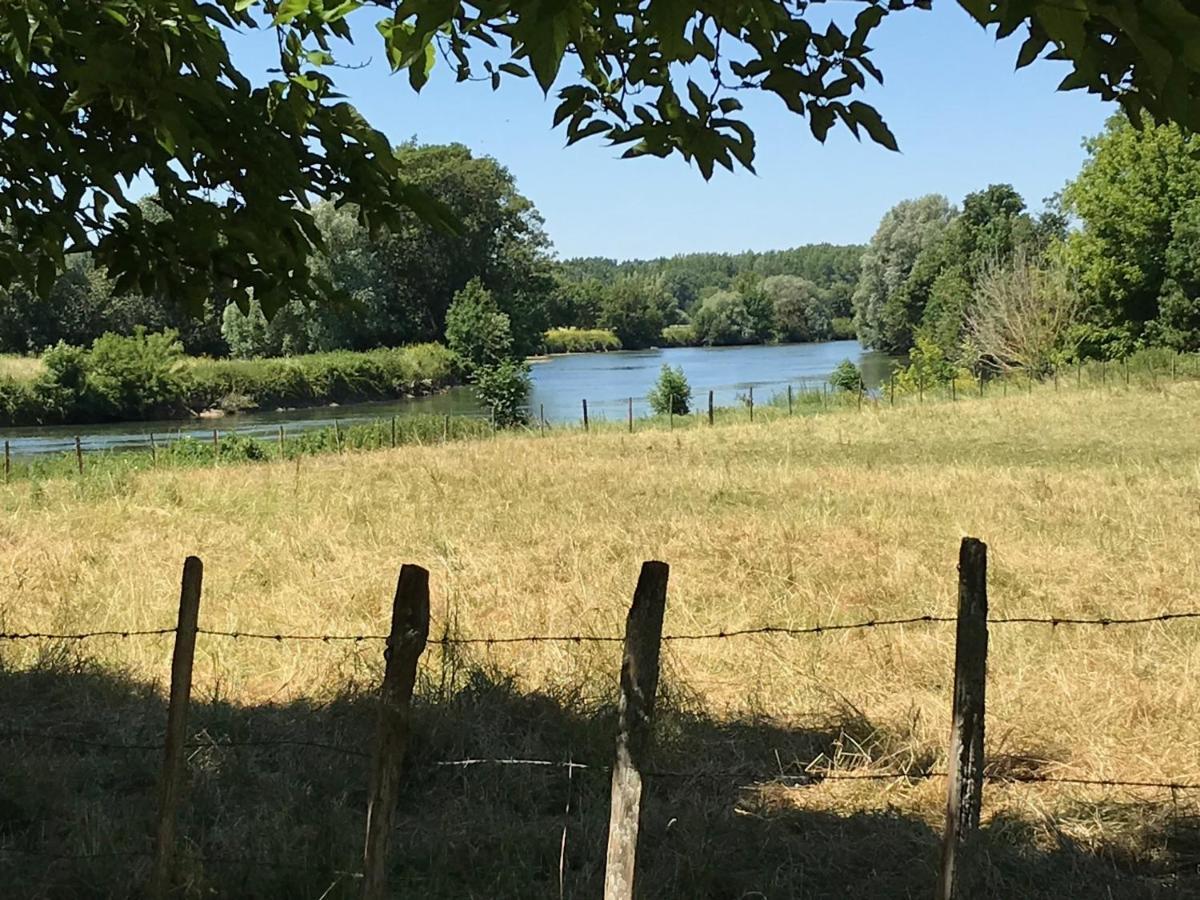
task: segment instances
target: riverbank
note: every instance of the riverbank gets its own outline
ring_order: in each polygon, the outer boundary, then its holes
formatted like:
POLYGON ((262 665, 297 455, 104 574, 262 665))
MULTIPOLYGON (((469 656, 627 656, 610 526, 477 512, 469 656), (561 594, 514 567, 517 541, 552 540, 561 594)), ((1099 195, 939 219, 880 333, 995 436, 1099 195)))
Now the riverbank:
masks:
POLYGON ((429 395, 459 382, 454 355, 439 343, 361 352, 342 351, 282 358, 249 360, 185 358, 169 335, 139 334, 127 337, 105 336, 89 349, 61 347, 48 351, 40 360, 6 359, 0 369, 0 400, 0 425, 25 426, 218 417, 248 410, 311 407, 429 395))

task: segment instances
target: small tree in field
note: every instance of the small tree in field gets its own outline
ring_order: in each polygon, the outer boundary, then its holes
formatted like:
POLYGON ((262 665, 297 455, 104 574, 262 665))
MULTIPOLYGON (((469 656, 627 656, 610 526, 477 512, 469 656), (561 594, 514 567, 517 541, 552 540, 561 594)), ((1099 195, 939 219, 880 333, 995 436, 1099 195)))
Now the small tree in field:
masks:
POLYGON ((856 393, 862 390, 862 374, 858 367, 848 359, 841 362, 830 375, 829 382, 836 388, 844 391, 856 393))
POLYGON ((678 415, 685 415, 689 414, 692 391, 681 367, 673 368, 664 363, 657 382, 647 398, 653 411, 659 415, 673 414, 678 415))
POLYGON ((492 409, 497 427, 507 428, 525 424, 528 418, 525 405, 531 386, 529 366, 525 362, 506 358, 497 364, 478 368, 475 373, 475 393, 480 402, 492 409))

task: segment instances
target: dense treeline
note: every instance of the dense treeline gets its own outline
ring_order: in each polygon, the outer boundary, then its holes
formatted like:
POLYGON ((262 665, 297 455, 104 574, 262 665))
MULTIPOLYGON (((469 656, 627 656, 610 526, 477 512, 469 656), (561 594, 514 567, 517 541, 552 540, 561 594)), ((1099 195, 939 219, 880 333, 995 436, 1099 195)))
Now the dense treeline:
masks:
POLYGON ((547 312, 554 327, 609 330, 626 350, 658 345, 741 344, 769 341, 809 341, 851 336, 851 300, 858 278, 862 247, 819 244, 762 253, 696 253, 656 259, 619 262, 602 258, 571 259, 558 264, 559 285, 547 312))
POLYGON ((886 214, 862 258, 861 276, 853 297, 857 335, 867 346, 912 356, 912 373, 927 378, 950 378, 958 372, 1020 368, 1039 374, 1072 359, 1123 357, 1141 348, 1162 346, 1182 351, 1200 350, 1200 140, 1173 125, 1134 127, 1123 117, 1114 117, 1101 135, 1084 143, 1089 155, 1080 174, 1035 217, 1011 185, 994 185, 967 196, 957 208, 945 197, 932 195, 900 203, 886 214))

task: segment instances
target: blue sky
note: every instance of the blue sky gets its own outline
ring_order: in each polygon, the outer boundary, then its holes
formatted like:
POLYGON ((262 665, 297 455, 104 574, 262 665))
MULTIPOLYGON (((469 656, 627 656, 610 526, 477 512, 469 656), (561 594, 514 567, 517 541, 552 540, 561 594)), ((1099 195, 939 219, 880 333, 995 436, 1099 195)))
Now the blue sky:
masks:
MULTIPOLYGON (((875 61, 885 73, 885 85, 868 93, 899 139, 899 155, 835 129, 824 146, 812 139, 806 123, 771 98, 743 99, 758 139, 757 174, 719 170, 709 183, 680 158, 619 160, 619 151, 593 139, 566 148, 564 132, 550 127, 555 98, 545 99, 532 80, 506 79, 498 93, 481 83, 455 84, 443 67, 418 96, 409 87, 406 75, 391 76, 372 26, 376 13, 356 13, 357 46, 339 56, 342 63, 372 62, 361 70, 334 73, 340 88, 374 125, 398 142, 413 137, 423 142, 459 142, 506 165, 542 214, 560 256, 649 257, 695 251, 769 250, 813 242, 866 242, 886 210, 902 199, 939 191, 957 202, 968 192, 996 182, 1012 182, 1034 210, 1077 172, 1084 157, 1080 140, 1099 131, 1114 108, 1082 92, 1060 93, 1054 88, 1067 72, 1062 64, 1046 61, 1014 73, 1019 38, 997 42, 954 4, 943 1, 931 12, 913 11, 890 16, 874 35, 875 61)), ((250 70, 271 64, 273 38, 261 33, 233 39, 235 58, 250 70)))

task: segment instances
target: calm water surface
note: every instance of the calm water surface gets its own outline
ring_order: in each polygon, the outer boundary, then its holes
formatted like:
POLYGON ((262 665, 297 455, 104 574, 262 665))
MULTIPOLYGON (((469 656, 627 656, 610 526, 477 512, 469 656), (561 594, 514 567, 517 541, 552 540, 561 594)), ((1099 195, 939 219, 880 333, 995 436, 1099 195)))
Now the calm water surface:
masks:
MULTIPOLYGON (((588 401, 589 415, 598 419, 624 417, 630 397, 637 415, 649 412, 645 398, 664 364, 681 367, 691 384, 697 405, 705 403, 710 389, 718 406, 734 405, 754 387, 756 402, 766 402, 789 385, 818 387, 841 361, 847 358, 862 366, 868 387, 885 380, 890 358, 864 349, 855 340, 826 343, 716 348, 672 348, 656 350, 560 355, 532 362, 533 391, 529 402, 534 416, 543 408, 547 421, 578 421, 583 398, 588 401)), ((15 456, 69 451, 78 433, 88 449, 124 449, 148 446, 150 433, 167 440, 180 436, 209 437, 213 428, 249 435, 274 436, 281 424, 291 431, 328 426, 335 419, 344 424, 410 414, 486 415, 467 388, 456 388, 437 396, 332 407, 245 413, 218 419, 4 429, 2 437, 9 440, 15 456)))

